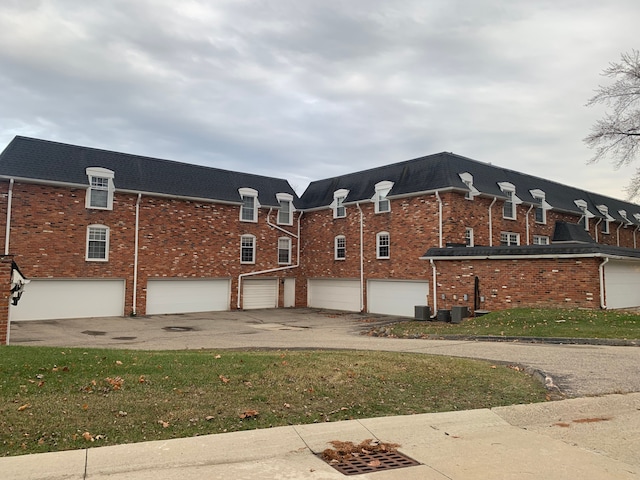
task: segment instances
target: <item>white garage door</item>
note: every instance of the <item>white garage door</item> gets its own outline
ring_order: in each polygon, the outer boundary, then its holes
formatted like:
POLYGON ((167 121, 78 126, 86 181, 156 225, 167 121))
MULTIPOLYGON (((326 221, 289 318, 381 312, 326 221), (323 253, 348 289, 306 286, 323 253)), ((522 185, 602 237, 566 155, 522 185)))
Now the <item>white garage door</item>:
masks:
POLYGON ((359 280, 328 279, 308 279, 308 306, 314 308, 324 308, 329 309, 360 312, 360 284, 359 280))
POLYGON ((276 308, 278 301, 278 279, 245 279, 243 282, 243 300, 242 307, 247 310, 250 309, 276 308))
POLYGON ((623 308, 640 306, 640 262, 626 262, 613 260, 604 265, 606 301, 607 308, 623 308))
POLYGON ((30 283, 25 286, 24 293, 17 306, 11 306, 11 321, 17 321, 112 316, 124 316, 125 281, 119 279, 111 280, 95 279, 72 280, 62 279, 31 279, 30 283))
POLYGON ((379 280, 368 280, 367 286, 368 312, 373 313, 411 317, 415 315, 415 305, 427 305, 427 296, 429 289, 429 283, 425 281, 401 281, 379 280))
POLYGON ((146 314, 184 313, 210 311, 225 311, 230 309, 230 279, 149 279, 147 283, 147 293, 146 314))

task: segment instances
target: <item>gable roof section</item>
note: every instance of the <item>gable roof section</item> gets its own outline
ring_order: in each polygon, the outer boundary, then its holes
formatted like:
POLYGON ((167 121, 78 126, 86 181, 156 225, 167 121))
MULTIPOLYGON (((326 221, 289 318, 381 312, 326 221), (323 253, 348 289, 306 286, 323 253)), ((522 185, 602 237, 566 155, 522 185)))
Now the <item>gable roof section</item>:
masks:
POLYGON ((301 208, 308 209, 328 207, 333 199, 333 191, 346 188, 350 192, 345 203, 367 201, 372 198, 375 192, 375 184, 384 180, 395 182, 388 197, 405 196, 426 192, 449 190, 469 191, 459 175, 466 172, 473 176, 473 186, 483 195, 506 199, 497 182, 509 182, 515 186, 517 196, 524 202, 530 204, 535 202, 529 190, 542 190, 545 194, 545 200, 554 210, 569 212, 580 215, 582 211, 574 204, 575 200, 582 199, 587 202, 588 210, 597 216, 604 218, 597 209, 597 205, 606 204, 609 208, 609 213, 617 222, 625 221, 617 211, 626 210, 628 219, 635 224, 640 223, 633 215, 640 212, 640 205, 619 200, 565 185, 549 180, 533 176, 447 152, 443 152, 402 162, 312 182, 301 197, 301 208))
POLYGON ((276 193, 287 193, 292 195, 296 204, 298 196, 286 180, 159 159, 24 137, 16 136, 0 155, 0 176, 24 179, 45 183, 63 183, 88 186, 86 167, 103 167, 115 172, 114 182, 116 189, 151 194, 158 194, 233 203, 240 203, 239 188, 248 187, 257 190, 260 204, 269 207, 279 207, 276 193))

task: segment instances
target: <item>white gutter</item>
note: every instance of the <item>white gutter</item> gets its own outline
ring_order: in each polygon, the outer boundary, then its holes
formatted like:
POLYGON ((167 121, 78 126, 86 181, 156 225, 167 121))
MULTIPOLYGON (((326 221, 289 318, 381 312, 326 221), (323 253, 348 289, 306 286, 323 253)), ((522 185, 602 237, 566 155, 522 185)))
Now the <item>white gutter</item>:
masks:
POLYGON ((298 223, 297 228, 298 232, 296 237, 297 239, 297 255, 296 264, 287 266, 268 269, 260 271, 251 272, 240 274, 238 277, 237 308, 242 309, 241 302, 241 291, 242 279, 246 277, 253 276, 266 273, 270 273, 278 271, 282 271, 290 269, 298 268, 300 265, 300 223, 303 212, 301 211, 298 217, 298 223))
POLYGON ((434 310, 432 314, 432 318, 435 318, 437 313, 437 272, 434 260, 433 258, 430 258, 430 263, 432 267, 432 274, 433 280, 432 278, 433 288, 433 308, 434 310))
POLYGON ((529 209, 526 213, 526 234, 527 240, 526 238, 527 245, 530 245, 530 234, 529 219, 529 215, 534 206, 532 203, 529 209))
POLYGON ((139 234, 139 213, 140 205, 142 194, 138 193, 136 204, 135 213, 135 220, 134 243, 134 260, 133 283, 133 296, 132 315, 135 316, 137 315, 137 295, 138 273, 138 256, 139 234))
POLYGON ((518 260, 541 259, 559 259, 582 258, 605 258, 617 260, 637 261, 640 262, 640 257, 632 257, 599 253, 590 253, 574 254, 568 253, 566 254, 549 254, 527 255, 479 255, 473 256, 469 255, 459 256, 428 256, 420 257, 419 260, 455 261, 466 260, 518 260))
MULTIPOLYGON (((5 234, 5 244, 4 255, 9 255, 10 228, 11 224, 12 204, 12 195, 14 183, 14 179, 12 177, 10 180, 8 192, 7 203, 6 231, 5 234)), ((8 339, 7 342, 8 345, 8 339)))
POLYGON ((364 256, 363 239, 363 212, 360 206, 359 202, 355 203, 360 213, 360 311, 364 313, 364 261, 363 254, 364 256))
POLYGON ((271 213, 273 209, 274 208, 270 208, 268 213, 267 216, 266 221, 267 225, 275 229, 277 229, 289 235, 294 238, 298 239, 299 235, 294 234, 279 226, 275 224, 271 223, 270 218, 271 213))
POLYGON ((497 201, 497 197, 494 197, 493 200, 490 205, 488 210, 489 228, 489 246, 493 246, 492 233, 492 208, 496 201, 497 201))
POLYGON ((438 191, 436 189, 435 194, 436 198, 438 202, 439 216, 439 248, 443 248, 443 203, 438 191))
POLYGON ((598 230, 599 230, 598 227, 602 221, 604 219, 600 218, 599 218, 595 225, 595 239, 596 243, 599 243, 598 230))
POLYGON ((600 306, 602 309, 606 309, 605 295, 604 282, 604 267, 606 263, 608 263, 609 259, 608 257, 604 258, 603 262, 599 265, 600 293, 600 306))

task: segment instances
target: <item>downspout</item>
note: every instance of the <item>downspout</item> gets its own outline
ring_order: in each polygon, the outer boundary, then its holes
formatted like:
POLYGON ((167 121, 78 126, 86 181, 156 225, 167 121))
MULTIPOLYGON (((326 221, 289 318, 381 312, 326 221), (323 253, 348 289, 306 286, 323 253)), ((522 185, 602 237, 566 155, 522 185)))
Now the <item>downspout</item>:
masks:
POLYGON ((496 201, 497 201, 497 197, 494 197, 493 200, 490 205, 488 211, 488 217, 489 223, 488 221, 489 231, 489 246, 493 246, 492 231, 492 208, 496 201))
POLYGON ((363 244, 363 212, 360 206, 360 202, 357 202, 356 205, 359 211, 360 217, 360 311, 364 313, 364 262, 363 255, 364 251, 363 244))
POLYGON ((529 218, 529 214, 534 207, 534 205, 532 204, 529 209, 526 213, 526 233, 527 241, 526 239, 527 245, 530 245, 530 235, 529 218))
POLYGON ((443 203, 438 191, 436 189, 435 193, 439 206, 438 205, 439 213, 439 248, 443 248, 443 203))
POLYGON ((136 204, 135 213, 135 221, 134 244, 134 260, 133 283, 133 297, 132 316, 137 316, 137 295, 138 273, 138 256, 139 234, 139 215, 140 205, 142 194, 138 193, 136 204))
POLYGON ((605 295, 604 280, 604 266, 608 263, 609 259, 610 258, 605 258, 601 264, 599 266, 600 288, 600 305, 601 309, 606 309, 605 295))
POLYGON ((599 230, 598 227, 601 222, 604 219, 600 218, 599 219, 595 226, 595 239, 596 243, 599 243, 598 230, 599 230))
MULTIPOLYGON (((290 235, 298 240, 297 251, 297 255, 296 264, 287 266, 268 269, 260 271, 251 272, 240 274, 238 277, 237 306, 240 311, 241 307, 241 291, 242 279, 249 276, 253 276, 266 273, 270 273, 278 271, 282 271, 300 267, 300 224, 303 213, 301 210, 298 217, 297 232, 297 236, 285 230, 281 229, 290 235)), ((271 212, 271 208, 269 212, 271 212)))
POLYGON ((620 246, 619 229, 623 227, 623 223, 621 222, 619 227, 617 229, 617 245, 618 247, 620 246))
POLYGON ((435 318, 437 313, 437 273, 435 263, 433 259, 430 259, 430 263, 432 267, 432 271, 433 295, 433 308, 434 310, 432 314, 432 318, 435 318))
POLYGON ((12 204, 12 196, 14 181, 13 177, 10 180, 7 201, 7 210, 6 225, 5 240, 5 244, 4 255, 9 255, 10 228, 11 224, 12 204))

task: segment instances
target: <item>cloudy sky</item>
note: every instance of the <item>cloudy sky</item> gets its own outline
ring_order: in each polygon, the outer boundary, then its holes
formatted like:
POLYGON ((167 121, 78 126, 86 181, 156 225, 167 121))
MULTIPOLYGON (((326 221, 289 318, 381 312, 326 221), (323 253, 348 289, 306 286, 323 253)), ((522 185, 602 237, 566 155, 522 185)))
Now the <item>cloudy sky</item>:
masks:
POLYGON ((615 171, 609 163, 586 165, 593 153, 581 142, 604 109, 584 106, 599 84, 608 83, 599 73, 624 52, 639 48, 639 0, 300 0, 2 0, 0 7, 0 150, 16 135, 20 135, 286 178, 301 193, 309 181, 447 151, 623 199, 622 189, 637 165, 615 171))

